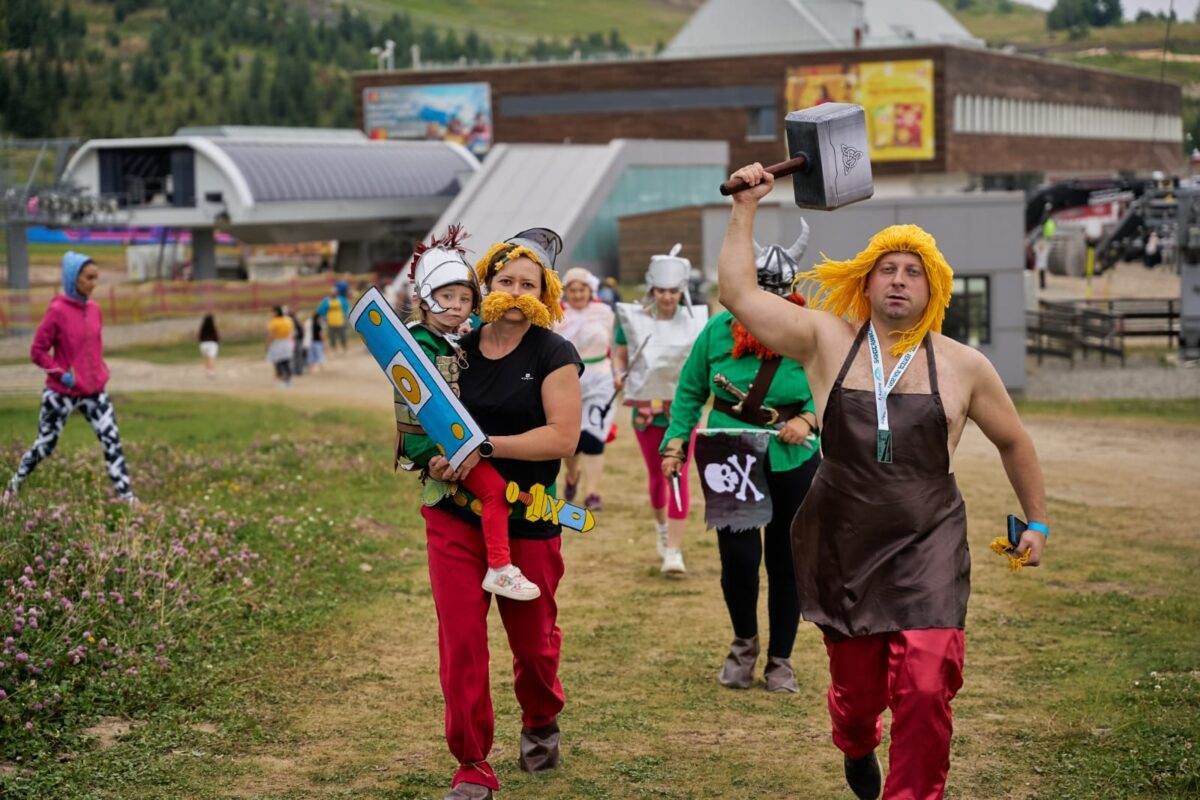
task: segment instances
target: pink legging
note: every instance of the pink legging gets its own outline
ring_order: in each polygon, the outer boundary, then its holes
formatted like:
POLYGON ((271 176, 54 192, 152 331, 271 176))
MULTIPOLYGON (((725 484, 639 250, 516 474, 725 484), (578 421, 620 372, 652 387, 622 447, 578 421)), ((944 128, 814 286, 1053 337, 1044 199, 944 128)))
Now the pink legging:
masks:
POLYGON ((680 500, 682 511, 677 507, 671 496, 670 482, 663 476, 661 467, 662 459, 659 450, 667 428, 651 425, 643 430, 635 429, 635 434, 647 468, 649 497, 652 507, 657 510, 666 507, 669 519, 687 519, 689 504, 687 469, 695 436, 694 430, 688 444, 688 459, 684 462, 680 478, 680 500))

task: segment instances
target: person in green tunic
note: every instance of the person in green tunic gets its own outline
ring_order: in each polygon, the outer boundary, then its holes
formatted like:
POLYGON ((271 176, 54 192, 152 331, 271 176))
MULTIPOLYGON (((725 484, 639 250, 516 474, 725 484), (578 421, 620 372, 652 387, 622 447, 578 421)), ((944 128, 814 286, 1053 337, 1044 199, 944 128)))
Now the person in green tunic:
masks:
MULTIPOLYGON (((671 417, 661 450, 664 475, 677 473, 686 454, 685 444, 711 395, 715 401, 707 419, 708 431, 698 437, 697 454, 708 436, 731 448, 718 452, 736 454, 740 432, 760 430, 766 439, 766 469, 754 497, 766 498, 770 506, 770 520, 761 528, 744 526, 739 504, 731 514, 721 515, 710 472, 696 455, 706 495, 706 519, 717 531, 721 568, 721 586, 735 635, 719 677, 721 685, 742 689, 751 687, 760 650, 757 615, 760 565, 765 559, 768 582, 769 639, 764 679, 768 692, 798 692, 790 657, 800 620, 790 540, 791 521, 805 496, 820 461, 814 404, 804 367, 793 359, 780 357, 756 340, 727 310, 708 321, 684 365, 674 397, 671 417), (763 392, 760 398, 750 389, 753 383, 763 392), (744 401, 736 392, 751 395, 744 401)), ((756 246, 759 286, 803 306, 804 296, 791 290, 808 237, 808 225, 802 221, 802 233, 791 248, 756 246)), ((723 462, 717 462, 715 469, 725 470, 723 462)))

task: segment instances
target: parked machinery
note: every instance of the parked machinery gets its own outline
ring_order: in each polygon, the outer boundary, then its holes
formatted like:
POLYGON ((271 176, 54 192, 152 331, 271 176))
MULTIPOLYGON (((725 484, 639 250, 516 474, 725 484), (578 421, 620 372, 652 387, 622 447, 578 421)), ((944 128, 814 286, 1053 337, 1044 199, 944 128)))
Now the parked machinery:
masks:
POLYGON ((1178 191, 1177 195, 1176 238, 1181 290, 1180 360, 1200 360, 1200 187, 1178 191))

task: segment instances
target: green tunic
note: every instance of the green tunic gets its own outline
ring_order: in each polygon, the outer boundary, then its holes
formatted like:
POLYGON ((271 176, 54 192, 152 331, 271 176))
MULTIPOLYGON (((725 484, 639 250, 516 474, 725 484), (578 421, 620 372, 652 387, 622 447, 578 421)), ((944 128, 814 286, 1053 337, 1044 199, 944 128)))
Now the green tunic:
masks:
MULTIPOLYGON (((747 390, 761 366, 761 360, 752 354, 734 358, 732 354, 734 343, 731 327, 734 318, 729 311, 723 311, 708 321, 684 366, 671 408, 670 424, 664 437, 663 446, 673 439, 687 439, 698 423, 711 394, 735 403, 737 398, 713 386, 713 375, 721 373, 740 389, 747 390)), ((802 403, 804 412, 815 412, 815 406, 804 369, 797 361, 785 358, 773 379, 763 403, 766 408, 802 403)), ((786 444, 773 435, 768 444, 768 458, 771 471, 779 472, 796 469, 817 453, 820 441, 797 445, 786 444)), ((708 413, 707 428, 762 428, 713 409, 708 413)))

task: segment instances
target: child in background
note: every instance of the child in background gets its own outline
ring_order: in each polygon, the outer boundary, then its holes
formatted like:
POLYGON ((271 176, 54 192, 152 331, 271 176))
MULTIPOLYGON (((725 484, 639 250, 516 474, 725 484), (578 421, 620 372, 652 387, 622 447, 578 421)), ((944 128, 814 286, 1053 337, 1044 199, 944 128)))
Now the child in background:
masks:
POLYGON ((308 364, 313 372, 319 372, 325 360, 324 353, 324 345, 323 324, 319 312, 315 312, 310 319, 306 334, 308 342, 308 364))
MULTIPOLYGON (((461 226, 452 226, 443 240, 434 238, 430 245, 418 244, 414 251, 413 280, 416 294, 413 319, 408 328, 454 392, 458 392, 458 372, 465 364, 465 357, 457 344, 460 329, 480 307, 481 293, 474 269, 466 260, 460 244, 462 237, 461 226)), ((509 546, 508 519, 510 508, 505 495, 506 483, 490 462, 481 458, 460 484, 481 503, 481 524, 489 565, 481 587, 486 591, 516 600, 533 600, 542 593, 512 562, 509 546)), ((407 456, 415 466, 424 467, 438 451, 435 443, 425 435, 398 393, 394 392, 397 431, 396 458, 407 456)))

